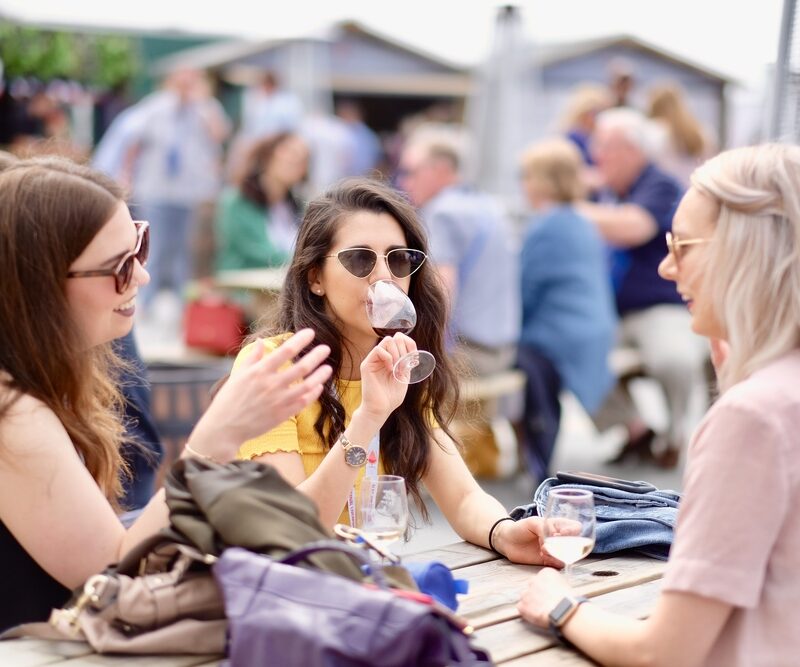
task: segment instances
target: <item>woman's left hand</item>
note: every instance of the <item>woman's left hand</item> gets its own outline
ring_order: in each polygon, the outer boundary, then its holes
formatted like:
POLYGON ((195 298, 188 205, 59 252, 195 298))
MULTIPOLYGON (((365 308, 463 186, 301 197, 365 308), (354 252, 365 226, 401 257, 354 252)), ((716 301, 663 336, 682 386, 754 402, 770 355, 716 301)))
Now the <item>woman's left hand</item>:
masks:
POLYGON ((563 563, 553 557, 543 549, 544 539, 543 535, 544 521, 539 517, 530 517, 516 521, 504 521, 497 525, 492 540, 494 547, 510 561, 523 564, 544 565, 559 568, 563 567, 563 563))
POLYGON ((530 578, 528 585, 522 594, 517 607, 523 619, 532 624, 543 628, 548 627, 549 614, 565 596, 575 596, 575 592, 567 583, 562 574, 551 568, 545 568, 530 578))

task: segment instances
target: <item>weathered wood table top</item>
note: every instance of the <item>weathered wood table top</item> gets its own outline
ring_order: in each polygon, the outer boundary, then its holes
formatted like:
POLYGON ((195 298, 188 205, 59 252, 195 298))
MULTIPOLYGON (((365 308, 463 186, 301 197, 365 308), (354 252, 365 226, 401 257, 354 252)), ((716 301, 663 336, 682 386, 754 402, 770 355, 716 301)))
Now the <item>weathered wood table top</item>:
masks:
MULTIPOLYGON (((464 542, 405 556, 405 562, 438 560, 449 566, 456 577, 470 581, 470 592, 460 598, 459 614, 467 619, 475 629, 474 643, 488 650, 496 663, 505 667, 589 666, 596 664, 572 649, 561 646, 547 632, 530 626, 520 619, 516 610, 516 603, 530 576, 537 571, 538 567, 513 564, 487 550, 464 542)), ((636 618, 645 618, 654 606, 666 563, 645 557, 629 556, 590 557, 575 566, 571 579, 577 590, 605 608, 636 618)), ((0 642, 0 664, 4 667, 40 667, 45 665, 61 667, 125 667, 129 666, 176 667, 207 667, 218 664, 220 658, 212 656, 104 656, 93 653, 86 643, 22 639, 0 642)))

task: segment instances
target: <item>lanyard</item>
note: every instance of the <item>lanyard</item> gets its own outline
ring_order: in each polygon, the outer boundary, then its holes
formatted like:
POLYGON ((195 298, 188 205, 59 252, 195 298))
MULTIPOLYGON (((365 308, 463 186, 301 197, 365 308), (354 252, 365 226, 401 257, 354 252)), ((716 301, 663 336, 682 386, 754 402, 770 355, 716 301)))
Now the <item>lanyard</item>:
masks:
MULTIPOLYGON (((378 472, 378 464, 380 452, 380 437, 378 432, 371 440, 367 448, 367 460, 364 477, 373 480, 377 478, 378 472)), ((349 491, 347 503, 350 525, 356 528, 356 509, 355 486, 349 491)), ((371 488, 373 494, 377 491, 374 485, 371 488)))

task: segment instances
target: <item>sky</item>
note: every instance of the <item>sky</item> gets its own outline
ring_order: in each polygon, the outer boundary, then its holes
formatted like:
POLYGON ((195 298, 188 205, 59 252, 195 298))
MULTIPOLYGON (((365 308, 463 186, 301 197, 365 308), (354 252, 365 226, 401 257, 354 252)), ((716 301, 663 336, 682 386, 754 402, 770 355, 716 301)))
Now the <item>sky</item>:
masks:
MULTIPOLYGON (((396 39, 459 64, 478 64, 491 50, 494 19, 501 3, 485 0, 260 0, 138 0, 124 3, 101 0, 0 0, 0 13, 39 22, 84 24, 129 28, 169 28, 250 38, 282 37, 318 31, 338 20, 353 19, 396 39)), ((782 0, 551 0, 520 0, 514 3, 520 8, 527 37, 534 42, 555 42, 594 38, 608 35, 629 34, 747 84, 756 83, 777 55, 782 0)))

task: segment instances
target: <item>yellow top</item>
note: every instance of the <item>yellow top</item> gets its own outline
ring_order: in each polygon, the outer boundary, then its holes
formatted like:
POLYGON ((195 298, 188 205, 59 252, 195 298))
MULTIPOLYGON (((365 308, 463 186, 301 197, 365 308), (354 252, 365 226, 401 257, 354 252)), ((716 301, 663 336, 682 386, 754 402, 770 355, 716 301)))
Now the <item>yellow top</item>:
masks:
MULTIPOLYGON (((239 458, 251 459, 265 453, 284 452, 297 452, 301 455, 305 474, 309 476, 316 470, 329 450, 316 431, 314 425, 320 413, 321 407, 317 400, 300 412, 268 432, 244 443, 239 451, 239 458)), ((361 380, 339 380, 337 383, 339 399, 345 410, 345 428, 349 422, 352 414, 361 403, 361 380)), ((262 340, 268 353, 273 351, 291 334, 283 334, 262 340)), ((234 363, 233 373, 250 352, 254 343, 243 348, 239 353, 234 363)), ((357 495, 365 472, 365 466, 358 473, 355 485, 357 495)), ((350 524, 346 504, 339 519, 341 523, 350 524)), ((378 466, 378 474, 384 474, 383 464, 379 457, 378 466)), ((366 449, 369 443, 355 443, 366 449)))

